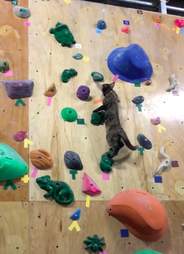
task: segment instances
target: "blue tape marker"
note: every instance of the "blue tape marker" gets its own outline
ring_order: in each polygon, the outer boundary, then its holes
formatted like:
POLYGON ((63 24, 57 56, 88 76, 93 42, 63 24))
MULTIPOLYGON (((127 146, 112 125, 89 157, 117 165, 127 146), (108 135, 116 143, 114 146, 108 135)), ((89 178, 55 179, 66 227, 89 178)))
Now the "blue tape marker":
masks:
POLYGON ((126 238, 130 236, 129 235, 128 229, 121 229, 120 231, 120 235, 122 238, 126 238))
POLYGON ((159 176, 154 176, 154 179, 155 183, 162 183, 162 176, 157 175, 159 176))

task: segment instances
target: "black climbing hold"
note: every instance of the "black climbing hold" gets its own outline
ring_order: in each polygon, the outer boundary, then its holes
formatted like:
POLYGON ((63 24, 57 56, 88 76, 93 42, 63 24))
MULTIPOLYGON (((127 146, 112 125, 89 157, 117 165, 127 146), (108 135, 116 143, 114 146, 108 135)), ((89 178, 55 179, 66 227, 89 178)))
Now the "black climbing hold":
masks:
POLYGON ((141 146, 146 149, 149 150, 152 148, 152 144, 150 140, 142 134, 140 134, 137 136, 137 140, 140 145, 141 146))
POLYGON ((134 104, 138 105, 144 102, 144 97, 142 96, 138 96, 134 97, 132 101, 134 104))
POLYGON ((83 166, 79 155, 75 152, 71 151, 66 151, 68 152, 65 152, 64 156, 64 160, 65 164, 68 169, 81 170, 83 169, 83 166))

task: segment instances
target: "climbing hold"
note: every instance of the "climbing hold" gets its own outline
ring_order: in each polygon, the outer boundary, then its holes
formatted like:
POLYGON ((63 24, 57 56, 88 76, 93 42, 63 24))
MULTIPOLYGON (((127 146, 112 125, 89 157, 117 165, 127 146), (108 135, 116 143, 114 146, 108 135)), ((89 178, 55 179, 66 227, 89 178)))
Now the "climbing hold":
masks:
POLYGON ((65 83, 66 83, 72 78, 76 76, 78 75, 76 74, 78 74, 76 70, 71 68, 72 69, 66 69, 62 72, 61 77, 61 81, 65 83))
POLYGON ((79 220, 81 215, 81 209, 79 208, 75 210, 70 217, 70 219, 76 221, 74 220, 79 220))
POLYGON ((96 126, 100 125, 103 125, 105 121, 105 112, 93 112, 91 118, 91 123, 94 125, 98 125, 96 126))
POLYGON ((143 249, 145 250, 140 250, 135 252, 134 254, 161 254, 163 253, 150 249, 143 249))
POLYGON ((50 31, 51 34, 54 34, 55 38, 57 41, 58 42, 64 47, 67 46, 65 47, 70 47, 74 44, 76 43, 76 42, 73 35, 70 30, 68 26, 59 22, 58 22, 55 27, 56 28, 51 28, 50 31))
POLYGON ((184 19, 176 19, 174 22, 176 27, 177 27, 181 28, 184 27, 184 19))
POLYGON ((168 92, 175 90, 175 88, 179 85, 175 74, 172 74, 169 78, 169 88, 166 89, 167 93, 168 92))
POLYGON ((56 96, 54 95, 58 92, 57 91, 55 84, 51 85, 45 92, 44 95, 47 97, 51 97, 56 96))
POLYGON ((100 169, 104 172, 108 173, 112 171, 113 160, 106 155, 108 154, 105 154, 101 156, 100 167, 100 169))
POLYGON ((157 118, 151 118, 150 120, 153 125, 159 125, 161 122, 160 117, 155 117, 157 118))
POLYGON ((145 149, 150 150, 152 148, 152 144, 151 141, 142 134, 140 134, 137 136, 137 140, 140 145, 141 146, 145 149))
POLYGON ((14 99, 20 99, 28 97, 31 97, 33 93, 33 89, 34 85, 33 81, 29 80, 5 80, 7 81, 3 81, 3 83, 5 86, 6 91, 9 98, 14 99))
POLYGON ((58 204, 65 205, 69 205, 74 202, 74 194, 72 190, 68 184, 64 182, 51 180, 50 176, 46 175, 47 176, 43 176, 36 179, 36 183, 40 186, 39 187, 48 192, 43 196, 47 199, 54 199, 58 204))
POLYGON ((168 227, 168 221, 166 211, 163 205, 154 196, 149 193, 145 191, 135 189, 131 189, 126 191, 121 191, 110 200, 107 205, 107 212, 121 222, 133 234, 144 241, 158 241, 164 234, 168 227))
POLYGON ((75 109, 68 107, 64 108, 61 110, 61 115, 64 121, 72 122, 76 121, 78 116, 77 117, 77 113, 75 109))
POLYGON ((97 72, 92 72, 91 75, 93 79, 93 81, 98 82, 104 81, 104 77, 101 73, 97 72))
POLYGON ((89 99, 90 91, 89 87, 82 85, 83 86, 79 86, 77 90, 77 97, 82 100, 86 100, 85 101, 89 99))
POLYGON ((125 26, 121 28, 121 32, 128 34, 130 31, 129 27, 127 26, 125 26))
POLYGON ((42 149, 37 149, 39 150, 34 150, 30 152, 30 158, 32 165, 36 167, 38 169, 42 170, 51 169, 53 166, 53 160, 50 154, 46 151, 42 149))
POLYGON ((143 82, 150 79, 153 73, 153 69, 148 57, 143 48, 141 47, 137 44, 131 44, 127 47, 123 47, 114 49, 110 54, 108 57, 107 62, 109 68, 114 75, 118 75, 120 80, 123 80, 134 84, 135 82, 140 81, 138 82, 143 82))
POLYGON ((107 26, 105 21, 103 20, 99 20, 97 23, 96 27, 100 30, 102 30, 106 29, 107 26))
POLYGON ((91 177, 90 177, 85 173, 83 174, 82 183, 82 192, 88 195, 93 196, 101 194, 101 190, 100 189, 91 177))
POLYGON ((8 71, 9 71, 10 68, 8 62, 0 60, 0 73, 4 73, 8 71))
POLYGON ((77 53, 72 56, 72 57, 77 60, 81 60, 83 57, 84 56, 80 53, 77 53))
POLYGON ((99 237, 98 235, 94 235, 92 236, 88 236, 83 242, 85 245, 85 249, 90 253, 98 253, 103 252, 104 249, 106 245, 104 237, 99 237))
POLYGON ((134 104, 138 105, 144 102, 144 97, 142 96, 138 96, 134 97, 132 101, 134 104))
POLYGON ((23 159, 13 148, 8 145, 0 143, 0 181, 13 180, 22 177, 28 173, 28 166, 26 162, 23 159))
POLYGON ((163 172, 171 168, 172 164, 172 160, 171 160, 169 155, 167 154, 166 153, 164 148, 163 145, 160 149, 159 153, 160 157, 164 158, 163 159, 158 167, 153 173, 154 177, 155 175, 159 175, 163 172))
POLYGON ((29 9, 21 6, 16 5, 16 6, 13 7, 13 11, 16 16, 20 18, 29 18, 31 15, 31 13, 29 9))
POLYGON ((20 142, 24 141, 24 140, 27 136, 27 132, 25 131, 17 131, 19 132, 15 133, 13 137, 15 141, 20 142))
POLYGON ((83 166, 79 155, 75 152, 71 151, 66 151, 68 152, 65 152, 64 156, 64 160, 65 164, 68 169, 81 170, 83 169, 83 166))

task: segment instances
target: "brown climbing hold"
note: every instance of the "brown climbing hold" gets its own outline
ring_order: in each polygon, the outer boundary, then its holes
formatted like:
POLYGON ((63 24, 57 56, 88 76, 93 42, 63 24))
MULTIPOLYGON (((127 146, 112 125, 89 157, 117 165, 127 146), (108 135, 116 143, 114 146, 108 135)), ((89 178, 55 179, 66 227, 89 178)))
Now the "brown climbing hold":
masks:
POLYGON ((57 90, 55 84, 51 85, 45 92, 44 95, 47 97, 53 97, 57 92, 57 90))
POLYGON ((51 156, 48 152, 43 149, 37 149, 39 150, 34 150, 30 152, 30 158, 31 162, 33 165, 34 166, 38 169, 43 170, 49 169, 53 167, 53 160, 51 156))

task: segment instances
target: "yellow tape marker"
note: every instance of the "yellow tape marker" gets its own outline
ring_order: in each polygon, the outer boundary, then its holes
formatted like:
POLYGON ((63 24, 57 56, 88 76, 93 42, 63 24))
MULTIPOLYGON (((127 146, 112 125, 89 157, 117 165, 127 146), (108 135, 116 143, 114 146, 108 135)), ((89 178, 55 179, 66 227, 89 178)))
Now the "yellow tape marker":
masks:
POLYGON ((70 4, 71 2, 71 0, 64 0, 65 5, 66 4, 70 4))
POLYGON ((24 141, 24 148, 28 148, 29 146, 33 144, 33 142, 27 138, 25 138, 24 141))
POLYGON ((79 225, 77 221, 73 221, 69 227, 67 228, 71 231, 74 229, 78 232, 81 230, 79 225))
POLYGON ((25 183, 28 183, 29 181, 29 177, 30 176, 26 175, 25 176, 21 178, 21 181, 25 183))
POLYGON ((178 27, 177 26, 175 32, 176 30, 176 34, 179 34, 180 32, 180 28, 178 27))
POLYGON ((84 63, 88 63, 90 60, 91 59, 87 56, 85 56, 84 55, 83 60, 84 63))
POLYGON ((89 208, 90 206, 90 196, 88 194, 86 197, 86 207, 89 208))
POLYGON ((161 133, 165 131, 166 131, 166 129, 163 125, 159 124, 160 125, 157 125, 158 132, 161 133))

